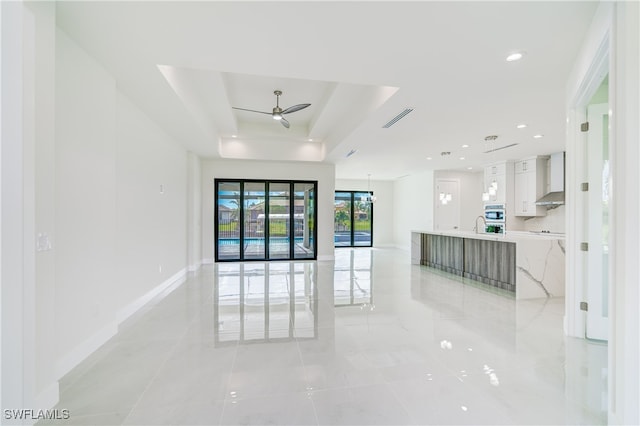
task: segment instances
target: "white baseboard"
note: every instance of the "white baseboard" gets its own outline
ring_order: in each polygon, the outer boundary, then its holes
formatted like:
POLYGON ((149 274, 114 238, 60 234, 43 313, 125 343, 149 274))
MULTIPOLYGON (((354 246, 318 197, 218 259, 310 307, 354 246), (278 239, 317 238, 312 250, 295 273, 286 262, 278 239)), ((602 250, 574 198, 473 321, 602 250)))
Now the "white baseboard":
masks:
POLYGON ((56 366, 56 375, 58 380, 69 372, 92 353, 105 343, 117 333, 117 323, 113 321, 102 328, 80 344, 75 347, 60 359, 56 366))
POLYGON ((210 258, 204 258, 201 263, 202 265, 209 264, 214 264, 214 260, 210 258))
POLYGON ((164 292, 169 293, 176 288, 186 280, 186 268, 184 268, 162 283, 117 312, 116 317, 117 324, 120 324, 136 312, 154 298, 164 292))
MULTIPOLYGON (((117 312, 114 321, 108 324, 80 344, 75 347, 60 359, 56 367, 56 375, 58 380, 78 365, 90 355, 111 338, 117 334, 119 324, 120 324, 136 312, 152 299, 164 292, 167 294, 171 292, 186 280, 186 268, 184 268, 165 281, 117 312)), ((47 389, 49 397, 54 394, 47 389)), ((46 404, 41 406, 49 408, 46 404)))

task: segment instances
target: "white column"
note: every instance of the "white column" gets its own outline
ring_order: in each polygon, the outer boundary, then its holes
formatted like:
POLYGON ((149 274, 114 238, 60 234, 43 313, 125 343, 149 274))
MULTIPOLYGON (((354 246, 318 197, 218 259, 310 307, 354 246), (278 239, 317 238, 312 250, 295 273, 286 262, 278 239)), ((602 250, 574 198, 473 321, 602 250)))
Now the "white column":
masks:
MULTIPOLYGON (((34 292, 34 182, 33 85, 33 63, 24 63, 33 59, 33 17, 24 7, 23 2, 0 2, 1 63, 0 88, 1 97, 0 118, 1 129, 0 160, 0 232, 2 236, 0 250, 1 267, 0 281, 0 404, 2 408, 17 409, 26 408, 33 403, 34 387, 34 314, 33 310, 34 292), (31 108, 25 115, 25 107, 31 108)), ((4 412, 0 422, 14 424, 22 422, 4 418, 4 412)))
POLYGON ((640 368, 638 364, 640 357, 640 317, 638 311, 640 307, 640 293, 638 287, 640 272, 638 268, 640 261, 640 192, 637 185, 640 180, 640 149, 638 145, 640 134, 638 119, 640 112, 639 58, 640 54, 640 5, 636 2, 616 2, 612 33, 613 41, 611 84, 612 127, 613 155, 613 232, 611 252, 615 254, 611 268, 613 275, 610 279, 613 291, 610 300, 609 383, 609 424, 640 424, 640 407, 638 403, 640 396, 640 368))

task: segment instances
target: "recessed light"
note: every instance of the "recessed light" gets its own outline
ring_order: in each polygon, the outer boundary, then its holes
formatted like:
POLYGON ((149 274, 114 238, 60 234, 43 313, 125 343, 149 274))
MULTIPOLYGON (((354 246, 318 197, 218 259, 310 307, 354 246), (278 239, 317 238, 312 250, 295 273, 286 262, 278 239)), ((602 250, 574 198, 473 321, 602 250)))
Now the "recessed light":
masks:
POLYGON ((308 138, 308 141, 311 142, 314 140, 312 138, 308 138))
POLYGON ((463 146, 462 144, 462 148, 467 148, 470 146, 468 144, 464 144, 463 146))
POLYGON ((519 52, 514 52, 507 56, 506 61, 510 62, 515 61, 522 59, 523 55, 523 53, 519 52))
POLYGON ((518 129, 522 129, 527 127, 527 124, 521 123, 523 124, 519 124, 516 126, 518 129))
POLYGON ((467 167, 467 170, 471 170, 474 168, 472 167, 467 167))
POLYGON ((427 160, 432 160, 432 157, 426 157, 427 160))
POLYGON ((533 136, 533 138, 538 139, 542 138, 544 136, 541 134, 537 134, 533 136))
POLYGON ((232 138, 237 138, 237 135, 233 134, 235 135, 232 135, 232 138))
POLYGON ((459 157, 460 160, 465 160, 465 157, 459 157))

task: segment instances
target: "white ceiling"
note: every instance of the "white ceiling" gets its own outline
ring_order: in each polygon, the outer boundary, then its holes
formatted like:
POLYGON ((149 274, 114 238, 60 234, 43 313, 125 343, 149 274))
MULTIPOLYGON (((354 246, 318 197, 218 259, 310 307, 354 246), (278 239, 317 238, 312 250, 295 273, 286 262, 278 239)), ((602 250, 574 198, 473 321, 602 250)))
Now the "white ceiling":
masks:
POLYGON ((554 152, 564 149, 565 82, 597 5, 594 1, 548 2, 268 2, 161 1, 123 2, 64 1, 57 4, 57 24, 114 75, 119 88, 188 149, 204 157, 226 157, 326 161, 335 163, 337 178, 388 180, 427 169, 479 170, 482 165, 493 161, 554 152), (267 115, 233 110, 232 106, 269 112, 275 105, 274 89, 283 90, 280 107, 311 102, 311 107, 286 116, 292 127, 287 130, 267 115), (483 140, 488 135, 499 135, 492 148, 515 143, 519 145, 491 154, 482 153, 492 147, 483 140), (381 127, 405 108, 415 109, 389 129, 381 127), (521 62, 505 62, 506 55, 516 50, 526 52, 521 62), (527 129, 515 129, 518 123, 527 123, 527 129), (243 146, 241 157, 235 146, 243 146))

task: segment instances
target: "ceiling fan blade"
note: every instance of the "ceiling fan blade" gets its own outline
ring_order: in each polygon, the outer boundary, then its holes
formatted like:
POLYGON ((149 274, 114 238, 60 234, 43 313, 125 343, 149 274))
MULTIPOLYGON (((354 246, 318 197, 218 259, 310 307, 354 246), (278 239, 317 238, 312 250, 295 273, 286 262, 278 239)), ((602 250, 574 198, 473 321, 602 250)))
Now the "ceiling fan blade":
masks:
POLYGON ((298 104, 285 109, 285 110, 282 111, 282 114, 286 114, 295 112, 301 110, 310 106, 312 104, 298 104))
POLYGON ((280 119, 282 120, 279 120, 282 125, 286 128, 288 129, 290 127, 290 123, 284 118, 280 119))
POLYGON ((267 112, 254 110, 241 108, 235 107, 231 107, 234 109, 239 110, 252 112, 259 113, 263 114, 272 115, 272 112, 267 112))

